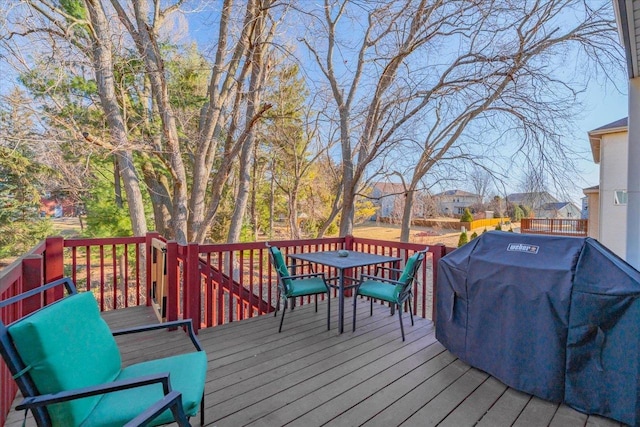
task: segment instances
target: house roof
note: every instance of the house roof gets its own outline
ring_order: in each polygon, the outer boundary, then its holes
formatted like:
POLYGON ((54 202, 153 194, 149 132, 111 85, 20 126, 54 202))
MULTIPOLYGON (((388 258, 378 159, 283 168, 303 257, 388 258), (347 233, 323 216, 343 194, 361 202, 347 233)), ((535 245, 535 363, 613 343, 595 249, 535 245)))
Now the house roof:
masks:
POLYGON ((560 210, 569 204, 569 202, 559 202, 555 203, 547 203, 541 206, 540 209, 543 210, 548 210, 555 211, 560 210))
POLYGON ((588 194, 599 193, 599 185, 596 185, 591 187, 585 188, 583 190, 583 194, 587 195, 588 194))
POLYGON ((602 136, 604 135, 621 132, 626 132, 628 128, 628 118, 626 117, 596 128, 588 132, 589 139, 593 158, 597 165, 600 161, 600 148, 602 136))
POLYGON ((539 210, 548 211, 559 211, 564 208, 569 206, 573 206, 575 210, 579 210, 577 206, 571 202, 557 202, 555 203, 547 203, 541 206, 539 210))
POLYGON ((378 190, 383 194, 403 193, 406 191, 404 185, 400 183, 382 182, 377 182, 373 184, 374 188, 378 190))
POLYGON ((465 196, 480 197, 480 195, 465 191, 456 189, 454 190, 447 190, 442 192, 435 195, 435 197, 442 196, 465 196))
POLYGON ((544 198, 558 201, 552 195, 547 192, 528 192, 526 193, 513 193, 506 196, 506 198, 509 202, 514 203, 529 202, 544 198))

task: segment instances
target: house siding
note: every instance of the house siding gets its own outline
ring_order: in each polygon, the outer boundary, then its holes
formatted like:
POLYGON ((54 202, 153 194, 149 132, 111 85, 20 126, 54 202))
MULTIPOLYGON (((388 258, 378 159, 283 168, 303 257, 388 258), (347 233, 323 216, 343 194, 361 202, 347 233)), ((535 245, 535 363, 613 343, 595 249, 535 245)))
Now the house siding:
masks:
MULTIPOLYGON (((622 258, 626 258, 626 235, 627 205, 614 205, 614 194, 616 190, 627 190, 627 172, 628 168, 627 161, 628 155, 627 132, 618 132, 610 134, 603 135, 600 150, 600 170, 599 223, 599 241, 622 258)), ((590 220, 595 221, 595 217, 590 220)))

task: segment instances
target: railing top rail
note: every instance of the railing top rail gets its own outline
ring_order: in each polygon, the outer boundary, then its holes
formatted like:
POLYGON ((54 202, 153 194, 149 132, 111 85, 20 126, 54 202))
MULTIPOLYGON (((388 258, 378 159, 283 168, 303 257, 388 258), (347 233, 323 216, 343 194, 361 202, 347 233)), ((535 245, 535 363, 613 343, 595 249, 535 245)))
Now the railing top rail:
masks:
MULTIPOLYGON (((414 250, 422 250, 427 246, 423 243, 411 243, 379 240, 364 238, 356 238, 354 237, 353 241, 355 245, 356 244, 363 244, 377 246, 393 247, 394 248, 414 250)), ((443 245, 437 244, 439 245, 429 245, 429 252, 440 252, 440 249, 437 248, 443 245)))
POLYGON ((157 249, 161 249, 161 250, 166 248, 167 244, 166 240, 159 238, 152 238, 151 241, 151 246, 157 249))
POLYGON ((7 290, 7 288, 22 277, 22 263, 25 258, 35 255, 41 255, 45 252, 46 242, 43 240, 25 254, 18 258, 8 265, 0 270, 0 294, 7 290))
POLYGON ((132 244, 140 244, 145 243, 145 236, 130 236, 128 237, 119 237, 97 238, 74 238, 64 239, 64 246, 67 247, 96 246, 105 245, 132 244))
MULTIPOLYGON (((210 244, 199 245, 199 252, 202 253, 227 251, 257 249, 265 249, 267 241, 262 241, 258 242, 236 243, 210 244)), ((295 247, 314 245, 337 243, 344 243, 345 238, 318 238, 320 239, 297 240, 269 240, 268 243, 281 247, 286 247, 297 246, 295 247)))

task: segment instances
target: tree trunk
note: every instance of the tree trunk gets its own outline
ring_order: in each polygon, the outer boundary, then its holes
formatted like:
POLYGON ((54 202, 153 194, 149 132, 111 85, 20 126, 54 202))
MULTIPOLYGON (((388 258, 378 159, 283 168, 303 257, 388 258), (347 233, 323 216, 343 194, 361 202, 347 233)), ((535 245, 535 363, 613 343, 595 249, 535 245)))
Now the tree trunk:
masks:
MULTIPOLYGON (((110 35, 108 22, 104 11, 99 1, 95 0, 86 0, 87 8, 95 36, 93 40, 93 63, 99 95, 106 117, 113 145, 117 147, 125 147, 129 145, 124 122, 117 101, 113 71, 113 66, 110 35)), ((139 185, 139 181, 134 167, 132 153, 128 150, 120 150, 115 153, 119 171, 123 181, 134 235, 144 235, 147 231, 147 227, 141 191, 139 185)))
POLYGON ((273 171, 275 163, 275 159, 271 158, 271 168, 270 189, 269 212, 269 234, 268 236, 269 240, 273 239, 274 233, 274 219, 275 211, 274 207, 275 201, 275 182, 274 175, 273 171))
POLYGON ((290 239, 294 240, 300 240, 300 231, 298 225, 298 213, 297 204, 298 194, 297 187, 292 191, 291 191, 288 198, 289 216, 289 221, 291 233, 290 239))
POLYGON ((149 190, 149 196, 152 202, 154 217, 155 230, 167 239, 174 239, 173 230, 170 225, 171 221, 172 204, 171 195, 169 190, 170 186, 166 177, 162 174, 156 172, 150 160, 146 159, 142 166, 142 171, 145 182, 149 190))
POLYGON ((227 241, 230 243, 238 242, 242 228, 249 196, 251 176, 250 172, 254 150, 255 133, 253 124, 252 123, 258 110, 261 99, 262 86, 264 77, 263 62, 263 54, 265 49, 265 45, 263 41, 264 23, 265 16, 256 11, 258 17, 255 22, 253 46, 253 51, 251 57, 252 66, 251 73, 251 78, 249 86, 249 97, 246 112, 246 122, 245 127, 249 133, 242 146, 240 157, 239 180, 239 187, 227 241))
POLYGON ((113 158, 113 162, 114 170, 113 168, 114 182, 114 187, 115 203, 118 208, 122 209, 123 207, 122 191, 121 186, 121 182, 118 164, 117 158, 115 155, 113 158))
POLYGON ((152 93, 162 120, 164 139, 173 179, 173 197, 172 227, 174 231, 174 239, 181 244, 187 244, 187 224, 188 214, 187 205, 188 201, 186 172, 180 147, 178 133, 174 115, 169 99, 168 90, 164 68, 164 62, 161 56, 155 33, 157 29, 148 23, 148 6, 146 0, 138 0, 133 2, 137 26, 137 34, 131 35, 138 40, 137 46, 141 55, 143 56, 147 73, 152 89, 152 93))
POLYGON ((410 230, 412 218, 412 210, 414 201, 415 189, 415 185, 416 184, 412 183, 405 194, 405 200, 401 227, 400 242, 408 243, 410 239, 410 230))

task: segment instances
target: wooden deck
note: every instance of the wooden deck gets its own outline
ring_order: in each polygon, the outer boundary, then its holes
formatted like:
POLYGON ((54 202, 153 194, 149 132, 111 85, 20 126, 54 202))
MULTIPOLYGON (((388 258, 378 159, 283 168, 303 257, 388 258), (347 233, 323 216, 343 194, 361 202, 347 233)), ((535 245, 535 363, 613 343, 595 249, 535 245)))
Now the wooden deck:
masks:
MULTIPOLYGON (((597 416, 588 416, 563 405, 547 402, 509 388, 494 378, 465 364, 443 348, 435 339, 433 323, 418 317, 412 328, 407 315, 405 325, 406 341, 402 343, 397 316, 391 317, 388 310, 376 304, 372 318, 368 314, 369 304, 363 300, 359 305, 358 329, 351 333, 351 306, 348 298, 345 320, 345 334, 338 335, 334 313, 331 332, 326 330, 326 306, 321 303, 317 314, 310 304, 287 313, 282 333, 277 332, 279 318, 264 316, 200 331, 199 337, 209 356, 209 371, 205 395, 206 425, 215 426, 361 426, 473 426, 618 426, 622 424, 597 416)), ((127 336, 118 338, 126 364, 184 351, 193 347, 183 333, 158 331, 146 334, 142 337, 127 336)), ((154 322, 156 317, 145 306, 103 314, 113 329, 154 322)), ((14 411, 7 425, 22 423, 22 416, 14 411)))

